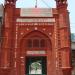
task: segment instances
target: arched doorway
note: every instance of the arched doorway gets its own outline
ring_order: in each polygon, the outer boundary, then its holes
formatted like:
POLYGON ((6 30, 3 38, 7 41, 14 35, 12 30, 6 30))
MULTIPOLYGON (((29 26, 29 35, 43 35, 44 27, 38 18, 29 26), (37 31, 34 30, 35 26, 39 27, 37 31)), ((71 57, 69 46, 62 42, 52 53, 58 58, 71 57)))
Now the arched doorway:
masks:
POLYGON ((21 42, 22 42, 21 45, 21 56, 25 57, 24 58, 24 63, 23 61, 24 65, 24 70, 25 68, 24 73, 26 75, 47 75, 47 71, 50 71, 48 70, 47 70, 49 65, 52 65, 48 63, 50 62, 47 60, 51 60, 52 59, 51 56, 52 47, 51 42, 49 37, 43 33, 39 31, 33 31, 31 32, 25 36, 23 38, 21 42))

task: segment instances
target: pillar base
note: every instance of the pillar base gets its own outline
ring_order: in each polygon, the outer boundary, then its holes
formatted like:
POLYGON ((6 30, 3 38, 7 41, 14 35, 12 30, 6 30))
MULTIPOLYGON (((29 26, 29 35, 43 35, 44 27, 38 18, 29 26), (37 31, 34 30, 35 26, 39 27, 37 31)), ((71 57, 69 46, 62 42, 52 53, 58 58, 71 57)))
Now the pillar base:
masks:
POLYGON ((10 68, 4 67, 0 67, 0 75, 10 75, 10 68))
POLYGON ((72 75, 71 70, 73 69, 70 67, 61 67, 63 74, 64 75, 72 75))

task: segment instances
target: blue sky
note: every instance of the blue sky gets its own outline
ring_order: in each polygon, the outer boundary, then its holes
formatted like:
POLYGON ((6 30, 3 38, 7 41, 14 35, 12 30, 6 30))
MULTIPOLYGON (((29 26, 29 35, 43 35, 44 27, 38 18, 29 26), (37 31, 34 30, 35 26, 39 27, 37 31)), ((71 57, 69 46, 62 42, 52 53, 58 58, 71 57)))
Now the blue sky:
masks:
MULTIPOLYGON (((75 33, 75 7, 74 9, 75 5, 75 0, 68 0, 68 9, 70 13, 69 16, 70 14, 70 22, 71 32, 74 33, 75 33)), ((36 0, 17 0, 17 2, 16 6, 19 8, 32 8, 30 7, 34 8, 35 6, 36 0)), ((37 0, 38 2, 37 3, 38 7, 44 8, 42 7, 47 8, 55 7, 55 0, 37 0)), ((0 4, 5 2, 4 1, 4 0, 0 0, 0 4)))

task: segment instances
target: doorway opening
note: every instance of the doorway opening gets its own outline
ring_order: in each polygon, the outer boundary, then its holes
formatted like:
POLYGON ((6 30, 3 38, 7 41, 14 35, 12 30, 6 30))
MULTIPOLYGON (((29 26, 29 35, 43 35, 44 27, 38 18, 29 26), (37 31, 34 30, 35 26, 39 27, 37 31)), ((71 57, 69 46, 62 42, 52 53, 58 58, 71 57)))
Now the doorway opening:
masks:
POLYGON ((47 61, 46 56, 27 56, 26 59, 26 66, 25 64, 26 71, 26 75, 47 75, 47 61))

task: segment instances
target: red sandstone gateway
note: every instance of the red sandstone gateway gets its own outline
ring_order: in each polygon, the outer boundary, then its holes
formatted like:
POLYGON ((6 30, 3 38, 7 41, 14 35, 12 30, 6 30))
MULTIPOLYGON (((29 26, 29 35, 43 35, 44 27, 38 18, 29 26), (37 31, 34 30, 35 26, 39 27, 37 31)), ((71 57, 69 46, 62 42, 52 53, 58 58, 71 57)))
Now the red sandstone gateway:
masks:
POLYGON ((0 75, 71 75, 70 50, 70 37, 69 20, 69 14, 67 10, 67 0, 56 0, 56 8, 17 8, 15 7, 16 3, 16 0, 5 0, 4 11, 4 21, 3 38, 4 36, 2 43, 0 58, 0 75))

